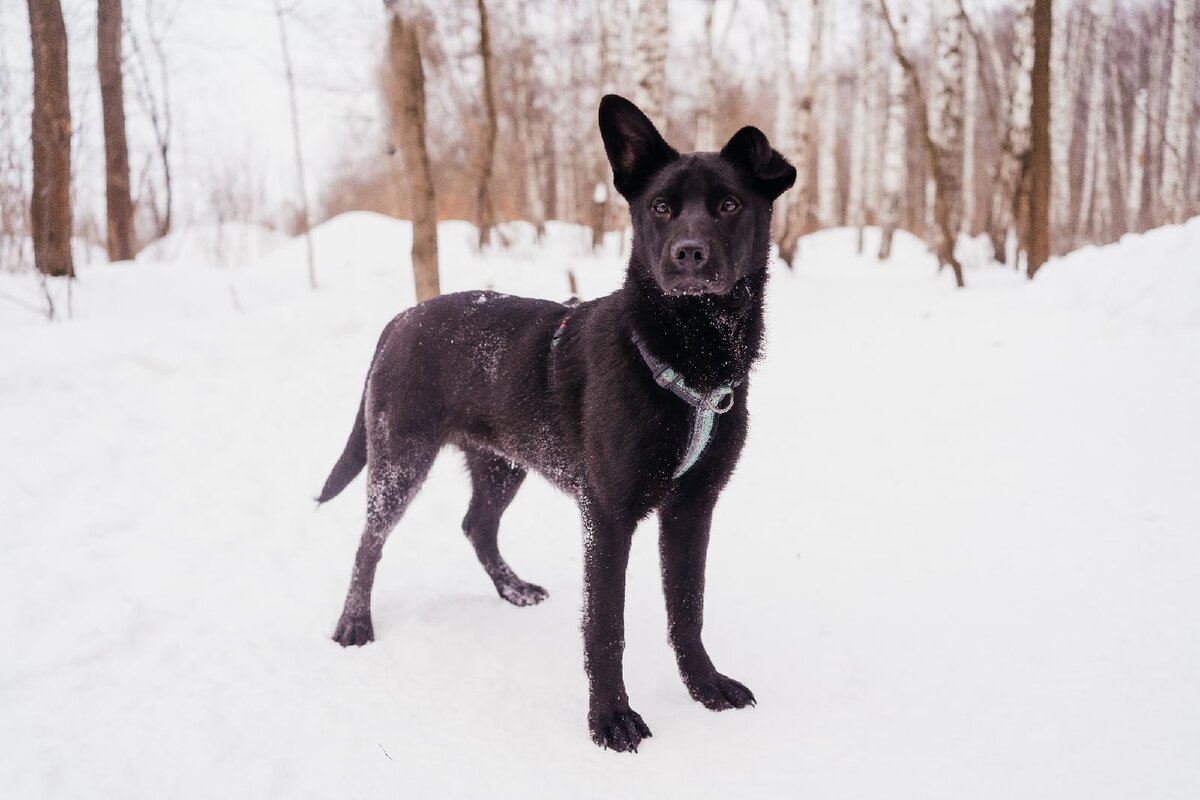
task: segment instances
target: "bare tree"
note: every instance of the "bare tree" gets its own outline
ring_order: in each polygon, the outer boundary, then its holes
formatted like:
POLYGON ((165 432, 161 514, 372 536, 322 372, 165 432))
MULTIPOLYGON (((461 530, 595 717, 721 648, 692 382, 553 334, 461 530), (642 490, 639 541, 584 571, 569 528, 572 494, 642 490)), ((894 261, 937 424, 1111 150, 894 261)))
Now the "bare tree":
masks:
POLYGON ((862 10, 861 33, 861 50, 855 70, 855 89, 850 136, 850 157, 847 192, 847 224, 858 229, 857 248, 861 254, 863 247, 863 230, 866 224, 866 206, 867 156, 870 140, 871 122, 869 118, 872 68, 871 56, 873 51, 870 35, 871 31, 866 22, 868 18, 867 4, 872 0, 865 0, 859 5, 862 10))
POLYGON ((717 0, 704 0, 705 73, 697 106, 696 123, 696 138, 695 149, 699 151, 712 151, 717 149, 717 136, 714 116, 717 100, 717 74, 716 53, 717 45, 714 29, 714 13, 717 0))
POLYGON ((1052 8, 1054 33, 1051 45, 1051 131, 1053 180, 1052 185, 1052 222, 1056 250, 1062 252, 1067 245, 1071 214, 1071 199, 1070 158, 1077 82, 1073 67, 1079 61, 1075 54, 1084 50, 1076 43, 1080 36, 1080 26, 1070 26, 1070 6, 1060 0, 1052 8))
POLYGON ((425 79, 417 22, 406 18, 398 3, 392 3, 387 48, 387 65, 384 84, 388 103, 392 140, 396 142, 403 158, 411 195, 413 212, 412 262, 417 301, 422 302, 440 294, 438 262, 436 196, 426 141, 426 118, 425 79))
POLYGON ((1051 78, 1050 73, 1052 30, 1052 0, 1034 0, 1033 15, 1033 59, 1031 69, 1031 93, 1029 177, 1029 226, 1027 258, 1027 274, 1030 280, 1049 258, 1051 246, 1051 186, 1052 174, 1050 125, 1051 103, 1051 78))
POLYGON ((975 212, 975 168, 976 128, 979 62, 982 56, 973 38, 967 36, 963 41, 963 62, 962 81, 963 85, 962 188, 962 232, 970 235, 973 231, 975 212))
MULTIPOLYGON (((902 192, 905 175, 906 147, 906 77, 899 59, 892 59, 889 67, 888 78, 888 101, 883 156, 883 168, 881 216, 881 239, 879 255, 880 260, 889 259, 895 230, 899 223, 901 205, 903 201, 902 192)), ((903 39, 907 29, 907 0, 897 0, 896 27, 899 38, 903 39)))
POLYGON ((1109 30, 1112 17, 1111 0, 1095 0, 1095 26, 1092 31, 1091 71, 1087 101, 1088 117, 1084 151, 1084 172, 1078 217, 1075 227, 1076 241, 1089 234, 1102 236, 1107 229, 1111 216, 1108 158, 1109 150, 1106 107, 1107 71, 1106 56, 1109 30))
POLYGON ((295 80, 287 34, 285 12, 279 0, 273 0, 280 40, 288 91, 298 191, 300 222, 305 239, 307 264, 310 287, 315 290, 317 286, 314 251, 311 233, 311 220, 308 201, 303 154, 300 131, 299 113, 295 87, 295 80))
POLYGON ((30 211, 35 266, 42 274, 56 276, 74 276, 71 241, 73 225, 71 187, 71 145, 72 129, 68 80, 67 36, 59 0, 28 0, 31 30, 34 95, 31 132, 33 151, 33 181, 30 211))
POLYGON ((1167 223, 1181 223, 1186 216, 1185 175, 1188 162, 1187 154, 1189 118, 1193 101, 1191 91, 1191 60, 1193 56, 1193 19, 1196 0, 1174 0, 1174 19, 1172 29, 1171 62, 1163 154, 1162 193, 1167 223))
POLYGON ((1007 259, 1006 239, 1009 229, 1014 223, 1030 147, 1031 75, 1033 56, 1033 0, 1018 0, 1014 23, 1011 67, 1007 83, 1008 90, 1003 125, 1004 134, 994 181, 989 212, 989 231, 995 260, 1003 264, 1007 259))
POLYGON ((494 170, 496 144, 498 132, 496 104, 493 86, 493 59, 488 14, 484 0, 476 0, 480 29, 480 40, 479 49, 482 62, 482 82, 481 89, 484 111, 484 126, 480 170, 477 187, 476 202, 476 219, 478 230, 478 245, 481 249, 489 240, 494 221, 494 210, 492 192, 492 181, 494 170))
POLYGON ((534 77, 539 71, 535 69, 536 44, 529 32, 529 0, 517 0, 517 12, 521 22, 522 33, 520 50, 513 56, 516 69, 515 87, 517 94, 514 121, 517 137, 517 144, 521 146, 521 175, 527 220, 532 222, 539 240, 546 230, 546 202, 543 196, 548 185, 553 185, 553 180, 542 177, 541 164, 545 162, 547 172, 552 172, 554 151, 552 141, 554 135, 535 99, 539 90, 534 77), (539 137, 538 131, 545 131, 544 136, 539 137))
POLYGON ((153 239, 162 238, 170 232, 173 220, 174 191, 170 152, 173 124, 169 69, 166 55, 165 38, 175 15, 183 4, 180 0, 160 19, 153 0, 144 0, 145 20, 150 48, 153 55, 154 67, 144 51, 135 29, 125 21, 124 27, 130 43, 132 57, 130 64, 135 96, 150 122, 163 181, 163 207, 159 208, 153 182, 147 182, 146 187, 148 198, 144 201, 154 219, 153 239))
MULTIPOLYGON (((18 145, 16 116, 20 113, 16 104, 12 77, 4 42, 0 39, 0 271, 21 271, 29 266, 26 242, 30 232, 30 197, 27 184, 26 167, 22 150, 18 145)), ((39 314, 41 309, 33 309, 39 314)))
POLYGON ((933 7, 933 24, 936 28, 934 56, 934 89, 928 113, 931 117, 931 136, 937 145, 934 166, 937 196, 935 203, 940 203, 939 240, 937 248, 941 265, 954 267, 956 282, 962 286, 961 267, 953 256, 957 234, 962 227, 963 97, 963 54, 965 26, 955 0, 937 0, 933 7))
POLYGON ((638 51, 638 104, 660 130, 666 131, 666 69, 669 39, 668 0, 640 0, 636 30, 638 51))
POLYGON ((136 250, 133 222, 133 208, 130 190, 130 176, 128 150, 126 139, 122 58, 122 0, 99 0, 97 16, 98 66, 101 94, 105 152, 107 229, 107 250, 110 261, 132 260, 136 250))
POLYGON ((1147 139, 1149 107, 1147 90, 1143 88, 1137 91, 1134 104, 1133 128, 1128 172, 1129 176, 1126 195, 1126 230, 1139 230, 1144 187, 1144 180, 1147 152, 1147 139))
POLYGON ((936 116, 942 129, 937 140, 932 135, 927 103, 916 67, 906 54, 896 26, 892 22, 886 0, 880 0, 880 9, 891 38, 894 55, 903 68, 918 109, 917 118, 934 188, 933 215, 937 229, 936 246, 939 264, 952 266, 957 286, 964 287, 962 267, 954 252, 955 236, 959 228, 958 202, 961 198, 955 148, 961 146, 961 101, 955 98, 952 83, 955 74, 961 74, 961 19, 952 0, 939 0, 937 11, 938 36, 936 71, 941 74, 942 92, 947 95, 939 100, 936 116), (956 21, 960 27, 949 24, 951 20, 956 21))
MULTIPOLYGON (((597 35, 599 71, 598 81, 601 95, 621 91, 620 78, 626 69, 621 33, 628 22, 628 6, 626 0, 594 0, 593 9, 598 28, 597 35)), ((591 154, 593 180, 591 198, 592 247, 597 249, 602 245, 609 205, 613 192, 607 158, 598 136, 594 138, 595 144, 591 154)))
MULTIPOLYGON (((814 133, 816 172, 816 213, 819 223, 824 226, 837 225, 837 188, 838 184, 836 146, 839 137, 838 126, 841 121, 841 111, 838 107, 838 82, 831 77, 820 82, 813 103, 820 106, 819 130, 814 133)), ((837 18, 831 15, 828 19, 822 18, 822 23, 830 28, 822 34, 828 35, 830 40, 837 41, 834 24, 837 18)))

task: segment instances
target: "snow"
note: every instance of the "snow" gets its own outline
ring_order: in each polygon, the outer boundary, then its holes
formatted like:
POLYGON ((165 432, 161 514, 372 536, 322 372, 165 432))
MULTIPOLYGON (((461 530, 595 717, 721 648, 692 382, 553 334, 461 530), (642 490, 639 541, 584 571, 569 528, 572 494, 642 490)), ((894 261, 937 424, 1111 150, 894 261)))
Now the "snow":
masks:
MULTIPOLYGON (((0 638, 0 784, 6 797, 413 796, 963 798, 1194 798, 1200 790, 1200 538, 1200 286, 1200 219, 1052 261, 1033 283, 997 266, 971 269, 968 290, 956 292, 917 240, 898 232, 891 263, 854 255, 854 231, 825 231, 801 240, 799 270, 774 269, 766 356, 751 385, 752 432, 739 469, 717 509, 709 561, 706 639, 718 667, 755 690, 758 708, 715 715, 687 698, 666 642, 653 524, 640 531, 631 556, 625 670, 632 703, 656 734, 635 757, 602 752, 588 740, 580 624, 581 528, 573 504, 540 480, 528 480, 502 523, 502 551, 517 573, 551 592, 548 602, 521 610, 499 600, 458 528, 470 493, 459 456, 445 452, 385 550, 375 590, 375 643, 347 651, 331 642, 364 516, 362 480, 316 513, 311 500, 346 440, 379 328, 412 300, 408 223, 351 213, 314 230, 320 292, 308 292, 302 240, 291 240, 233 269, 197 262, 84 265, 73 292, 74 320, 50 325, 15 304, 0 303, 0 638)), ((619 235, 599 257, 589 254, 587 230, 552 224, 542 246, 521 223, 502 228, 498 246, 478 255, 467 223, 442 224, 443 290, 489 289, 565 300, 569 268, 588 298, 619 283, 619 235)), ((0 275, 0 293, 37 300, 40 291, 29 276, 0 275)))

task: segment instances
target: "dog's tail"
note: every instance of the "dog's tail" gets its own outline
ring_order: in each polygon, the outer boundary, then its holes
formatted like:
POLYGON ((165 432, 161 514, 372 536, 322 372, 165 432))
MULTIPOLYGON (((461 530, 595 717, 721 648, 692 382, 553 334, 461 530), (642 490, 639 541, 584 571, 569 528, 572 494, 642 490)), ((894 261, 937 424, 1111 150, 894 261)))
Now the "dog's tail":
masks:
POLYGON ((362 470, 367 462, 367 434, 365 424, 365 405, 367 393, 376 362, 379 358, 384 345, 392 331, 408 312, 402 312, 387 324, 381 334, 371 361, 353 428, 342 453, 328 477, 316 501, 321 504, 337 496, 362 470))
POLYGON ((367 462, 367 437, 365 423, 365 410, 366 388, 364 390, 357 413, 352 431, 342 453, 325 482, 317 500, 318 504, 323 503, 335 497, 360 473, 367 462))

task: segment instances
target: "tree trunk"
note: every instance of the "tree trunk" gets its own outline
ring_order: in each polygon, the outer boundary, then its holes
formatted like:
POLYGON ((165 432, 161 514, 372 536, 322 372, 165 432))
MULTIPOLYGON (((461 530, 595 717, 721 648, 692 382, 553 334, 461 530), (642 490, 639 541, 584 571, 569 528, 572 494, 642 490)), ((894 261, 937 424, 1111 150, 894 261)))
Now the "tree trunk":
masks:
MULTIPOLYGON (((821 81, 818 94, 814 101, 820 108, 818 129, 815 135, 817 215, 819 227, 830 227, 838 224, 837 201, 838 172, 837 167, 837 141, 839 137, 839 126, 844 124, 842 109, 838 108, 838 85, 835 79, 821 81)), ((835 16, 827 20, 828 29, 823 35, 828 34, 831 40, 836 40, 835 16)))
MULTIPOLYGON (((962 25, 953 0, 941 0, 936 10, 937 30, 937 70, 942 73, 943 92, 948 95, 940 100, 936 118, 946 126, 937 140, 932 135, 929 110, 916 67, 906 55, 897 29, 891 19, 886 0, 880 0, 880 11, 889 32, 895 58, 899 61, 906 75, 917 106, 917 120, 934 189, 933 214, 937 229, 936 239, 939 264, 952 266, 958 288, 965 286, 962 268, 954 253, 955 235, 960 227, 953 206, 961 199, 961 188, 953 171, 948 168, 953 160, 952 154, 947 156, 947 141, 952 144, 961 129, 961 117, 958 126, 954 124, 955 102, 952 85, 947 85, 946 79, 961 71, 961 26, 957 32, 946 22, 953 20, 962 25)), ((961 104, 956 109, 961 115, 961 104)))
POLYGON ((716 0, 704 0, 705 73, 697 109, 695 151, 715 151, 718 144, 714 114, 717 104, 717 74, 716 53, 717 43, 715 37, 713 20, 716 0))
POLYGON ((639 58, 638 93, 638 105, 660 131, 666 133, 666 67, 669 41, 668 0, 640 0, 636 32, 639 58))
MULTIPOLYGON (((778 237, 780 258, 791 267, 795 265, 799 238, 805 230, 812 201, 814 177, 812 167, 814 145, 819 141, 814 130, 813 109, 816 101, 821 71, 822 44, 824 21, 824 0, 811 0, 809 51, 804 83, 801 96, 794 103, 791 94, 791 71, 788 59, 782 59, 788 88, 788 101, 780 103, 778 114, 786 116, 786 120, 777 120, 778 132, 787 132, 779 140, 793 158, 797 176, 794 191, 779 198, 785 203, 779 210, 783 223, 778 237)), ((786 37, 789 3, 785 0, 779 0, 777 8, 786 37)), ((784 77, 778 80, 782 93, 784 77)))
POLYGON ((872 44, 869 40, 869 28, 866 23, 869 0, 865 0, 862 6, 861 44, 862 48, 856 65, 854 103, 851 121, 850 142, 850 160, 847 193, 847 225, 857 228, 857 249, 860 254, 863 248, 863 232, 866 222, 866 161, 870 137, 869 102, 872 44))
POLYGON ((1084 154, 1084 173, 1079 212, 1075 228, 1076 245, 1090 234, 1095 236, 1098 228, 1099 216, 1104 213, 1108 174, 1107 154, 1108 150, 1106 104, 1106 58, 1108 34, 1112 16, 1111 0, 1098 0, 1095 10, 1095 27, 1092 33, 1091 72, 1087 103, 1088 115, 1084 154), (1096 216, 1092 213, 1094 205, 1098 205, 1096 216))
POLYGON ((1126 229, 1132 231, 1141 230, 1141 213, 1143 197, 1148 121, 1148 92, 1144 88, 1137 91, 1134 104, 1134 112, 1129 171, 1129 179, 1126 196, 1126 229))
MULTIPOLYGON (((884 145, 881 216, 881 241, 879 255, 880 260, 889 259, 894 233, 899 221, 906 164, 906 137, 907 99, 904 70, 898 59, 892 59, 888 76, 888 105, 884 145)), ((903 0, 897 5, 896 27, 901 40, 905 35, 907 24, 907 1, 903 0)))
POLYGON ((1064 0, 1059 0, 1052 8, 1054 33, 1051 44, 1052 67, 1050 71, 1051 87, 1052 196, 1052 226, 1055 250, 1060 253, 1065 252, 1070 240, 1071 196, 1071 176, 1070 153, 1073 136, 1075 100, 1078 87, 1073 83, 1069 65, 1074 62, 1070 57, 1072 49, 1081 49, 1068 37, 1079 37, 1079 30, 1069 31, 1070 7, 1064 0))
POLYGON ((406 20, 401 10, 391 12, 388 42, 388 67, 385 71, 385 86, 388 100, 390 123, 393 141, 397 143, 403 158, 412 202, 412 263, 417 301, 422 302, 440 294, 438 266, 437 221, 435 188, 426 145, 426 124, 425 81, 416 20, 406 20))
POLYGON ((311 233, 311 222, 300 130, 298 103, 295 88, 295 78, 286 30, 285 11, 279 0, 275 0, 274 7, 280 38, 281 49, 285 70, 285 77, 287 84, 297 182, 299 207, 301 222, 305 239, 307 267, 310 286, 314 291, 317 287, 314 248, 311 233))
POLYGON ((971 37, 963 37, 963 69, 962 73, 963 91, 963 149, 962 172, 962 232, 971 235, 974 229, 975 205, 975 167, 976 121, 978 86, 978 61, 982 56, 971 37))
POLYGON ((1051 99, 1050 94, 1050 70, 1052 31, 1052 11, 1051 0, 1035 0, 1033 10, 1033 60, 1031 72, 1031 94, 1029 178, 1029 228, 1027 258, 1027 276, 1032 278, 1049 257, 1051 244, 1051 182, 1052 176, 1050 126, 1051 99))
POLYGON ((1180 223, 1186 218, 1187 208, 1185 189, 1185 174, 1188 163, 1187 154, 1191 111, 1191 64, 1193 45, 1193 18, 1196 0, 1174 0, 1174 19, 1172 27, 1171 63, 1165 129, 1162 181, 1162 195, 1166 213, 1165 222, 1180 223))
POLYGON ((491 230, 494 224, 494 210, 491 184, 493 175, 497 135, 497 114, 493 88, 493 64, 488 15, 484 0, 476 0, 480 24, 480 43, 479 47, 482 63, 482 82, 481 91, 485 116, 480 171, 477 185, 476 204, 476 222, 478 229, 478 245, 481 249, 490 239, 491 230))
POLYGON ((67 37, 59 0, 28 0, 31 31, 34 97, 31 127, 33 165, 33 180, 31 202, 31 227, 35 266, 43 274, 55 276, 75 276, 70 242, 73 226, 71 188, 71 144, 72 130, 68 81, 67 37))
POLYGON ((126 141, 122 63, 122 11, 121 0, 99 0, 97 13, 98 71, 100 82, 105 151, 107 231, 107 251, 110 262, 132 259, 136 251, 133 224, 133 209, 131 200, 128 150, 126 141))
POLYGON ((1006 104, 1005 129, 989 210, 989 230, 995 259, 1002 264, 1007 262, 1006 244, 1008 232, 1016 217, 1016 210, 1020 204, 1020 189, 1030 146, 1031 76, 1033 57, 1033 0, 1019 0, 1014 23, 1013 60, 1007 83, 1009 94, 1006 104))
MULTIPOLYGON (((628 8, 626 0, 594 0, 593 9, 598 27, 597 33, 600 94, 623 92, 622 77, 627 72, 620 32, 628 25, 628 8)), ((592 185, 590 216, 593 249, 599 249, 603 243, 609 200, 614 194, 608 161, 599 136, 592 136, 596 148, 592 152, 592 185)))
POLYGON ((953 256, 957 235, 962 226, 963 96, 963 64, 964 24, 955 0, 937 0, 933 8, 934 24, 937 28, 934 71, 935 90, 930 111, 932 115, 932 137, 937 146, 934 170, 937 187, 935 208, 940 205, 941 213, 934 212, 939 219, 939 233, 938 251, 941 264, 954 267, 956 283, 963 285, 961 266, 953 256))

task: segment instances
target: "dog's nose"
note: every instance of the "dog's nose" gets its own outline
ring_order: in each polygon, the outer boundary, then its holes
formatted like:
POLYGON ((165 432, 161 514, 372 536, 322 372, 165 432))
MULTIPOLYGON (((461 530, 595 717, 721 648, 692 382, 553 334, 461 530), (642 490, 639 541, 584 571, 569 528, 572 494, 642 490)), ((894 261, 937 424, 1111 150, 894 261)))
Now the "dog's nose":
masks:
POLYGON ((676 265, 683 270, 695 270, 705 265, 708 257, 708 248, 706 244, 696 239, 687 239, 676 242, 672 247, 672 257, 676 265))

